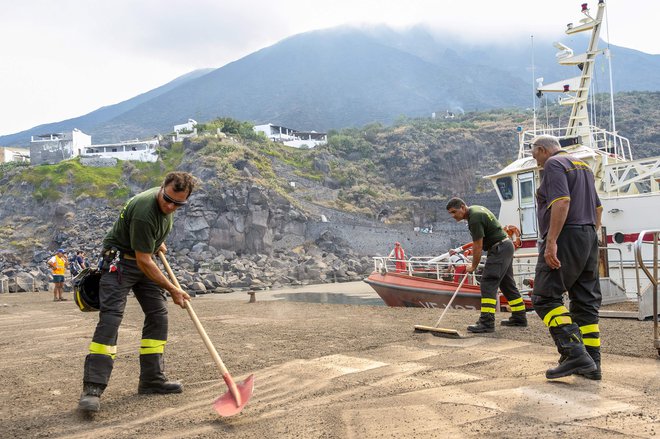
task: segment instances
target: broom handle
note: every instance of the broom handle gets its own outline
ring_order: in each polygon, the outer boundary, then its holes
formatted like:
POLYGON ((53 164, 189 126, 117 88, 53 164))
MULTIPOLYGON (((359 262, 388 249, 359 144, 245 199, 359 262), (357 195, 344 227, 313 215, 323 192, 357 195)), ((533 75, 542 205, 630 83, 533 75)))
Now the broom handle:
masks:
POLYGON ((465 273, 462 280, 461 281, 455 291, 446 307, 443 311, 440 317, 434 326, 435 327, 437 328, 444 316, 447 311, 451 306, 460 289, 467 278, 468 274, 469 273, 465 273))
MULTIPOLYGON (((237 387, 218 353, 207 334, 193 309, 192 305, 190 301, 184 301, 185 307, 206 347, 220 371, 226 383, 236 402, 237 406, 240 406, 241 402, 241 397, 237 387)), ((177 288, 181 288, 179 283, 167 261, 163 252, 157 252, 170 278, 177 288)))

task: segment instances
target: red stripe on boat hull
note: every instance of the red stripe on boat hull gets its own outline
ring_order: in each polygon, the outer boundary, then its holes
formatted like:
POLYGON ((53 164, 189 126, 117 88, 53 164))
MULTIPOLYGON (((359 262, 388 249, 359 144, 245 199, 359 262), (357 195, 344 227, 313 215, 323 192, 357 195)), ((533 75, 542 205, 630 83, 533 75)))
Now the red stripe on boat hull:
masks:
MULTIPOLYGON (((390 273, 382 274, 375 271, 365 280, 379 295, 388 306, 397 307, 413 307, 442 308, 446 307, 459 284, 452 282, 418 277, 400 273, 390 273)), ((452 308, 479 310, 481 305, 481 296, 479 286, 471 285, 463 285, 452 304, 452 308)), ((532 309, 531 300, 525 296, 524 301, 527 309, 532 309)), ((502 295, 500 302, 503 306, 508 303, 502 295)))
MULTIPOLYGON (((624 239, 623 241, 624 243, 631 242, 636 242, 639 237, 639 233, 631 233, 629 234, 623 234, 624 239)), ((615 243, 613 239, 613 235, 609 235, 608 234, 607 239, 608 244, 612 244, 615 243)))

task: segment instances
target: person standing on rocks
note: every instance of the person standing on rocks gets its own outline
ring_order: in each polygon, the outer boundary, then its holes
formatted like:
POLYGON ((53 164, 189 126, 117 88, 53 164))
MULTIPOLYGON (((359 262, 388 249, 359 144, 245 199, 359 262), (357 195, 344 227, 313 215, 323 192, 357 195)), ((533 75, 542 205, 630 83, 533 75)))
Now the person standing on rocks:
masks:
POLYGON ((156 264, 153 257, 156 252, 166 251, 165 240, 172 228, 174 211, 185 205, 195 186, 195 178, 190 174, 182 172, 170 172, 165 178, 161 186, 150 189, 131 198, 122 209, 118 219, 104 238, 102 256, 103 260, 99 291, 99 320, 84 364, 83 391, 77 407, 86 412, 97 412, 100 408, 100 398, 109 381, 117 351, 117 338, 119 326, 122 320, 128 293, 132 289, 145 315, 140 350, 140 372, 138 394, 165 394, 182 392, 181 383, 166 380, 163 357, 168 331, 168 315, 165 290, 169 292, 174 303, 184 308, 190 297, 187 293, 170 282, 156 264))
POLYGON ((71 273, 72 277, 76 276, 83 270, 88 267, 84 257, 85 253, 79 250, 71 259, 70 268, 71 273))
POLYGON ((48 264, 51 268, 53 276, 53 280, 54 288, 53 292, 54 296, 54 301, 64 301, 68 300, 62 297, 65 278, 65 273, 66 269, 69 265, 64 249, 58 249, 55 255, 48 260, 48 264))
POLYGON ((527 321, 525 304, 515 282, 513 275, 513 257, 515 249, 513 244, 492 212, 483 206, 467 206, 462 199, 454 197, 446 204, 446 209, 456 221, 467 220, 473 243, 472 248, 472 264, 466 268, 467 273, 475 272, 481 260, 482 253, 484 249, 488 254, 483 270, 480 284, 481 300, 480 317, 475 325, 468 326, 467 330, 474 333, 495 332, 495 316, 498 287, 502 292, 508 301, 512 314, 511 318, 501 321, 501 325, 508 326, 527 327, 527 321))
POLYGON ((602 299, 599 282, 598 263, 598 243, 597 230, 601 227, 602 205, 596 191, 594 175, 589 165, 562 150, 557 138, 550 136, 538 136, 532 140, 532 155, 543 169, 542 179, 537 193, 537 212, 541 241, 535 275, 533 294, 534 309, 547 326, 560 354, 559 366, 546 370, 546 378, 551 379, 576 374, 595 380, 602 379, 600 360, 599 310, 602 299), (567 290, 570 301, 570 311, 563 305, 563 295, 567 290))

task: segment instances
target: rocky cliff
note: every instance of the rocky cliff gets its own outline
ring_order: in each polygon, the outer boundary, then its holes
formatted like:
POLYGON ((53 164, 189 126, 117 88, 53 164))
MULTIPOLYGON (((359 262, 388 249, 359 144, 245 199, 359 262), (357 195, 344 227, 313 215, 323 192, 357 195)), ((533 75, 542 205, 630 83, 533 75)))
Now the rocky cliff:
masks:
MULTIPOLYGON (((230 288, 261 288, 282 284, 360 279, 372 269, 371 256, 388 254, 394 241, 403 242, 407 255, 436 255, 470 239, 465 226, 450 219, 444 208, 447 198, 459 195, 470 204, 484 205, 497 213, 500 205, 488 181, 481 177, 493 173, 516 158, 517 148, 516 125, 529 125, 529 113, 512 111, 464 114, 453 119, 403 119, 391 126, 376 124, 329 133, 329 144, 312 150, 295 150, 256 136, 250 124, 222 118, 199 126, 200 136, 177 144, 161 144, 161 160, 155 164, 121 163, 113 168, 88 168, 73 160, 54 165, 11 169, 0 166, 0 280, 0 290, 46 289, 48 272, 44 262, 55 249, 84 250, 93 258, 99 255, 102 239, 116 217, 122 204, 132 195, 159 184, 167 171, 177 169, 193 173, 201 183, 187 206, 176 212, 175 227, 168 241, 172 264, 185 286, 193 291, 226 291, 230 288)), ((629 130, 620 132, 643 147, 635 151, 636 157, 658 154, 658 127, 649 120, 660 93, 629 97, 616 121, 629 130), (633 105, 638 101, 647 103, 643 112, 633 105)))
MULTIPOLYGON (((307 225, 310 220, 305 212, 276 187, 260 185, 259 172, 253 164, 235 164, 238 175, 228 180, 199 153, 200 145, 189 141, 180 168, 194 174, 201 184, 191 197, 189 205, 176 212, 174 229, 168 240, 171 262, 183 285, 193 292, 225 292, 235 288, 262 288, 277 285, 310 282, 357 280, 370 271, 372 264, 368 257, 358 256, 347 244, 321 231, 315 236, 307 235, 307 225)), ((53 182, 43 181, 37 189, 22 173, 30 173, 32 169, 17 169, 3 174, 0 183, 4 187, 0 203, 0 291, 26 291, 48 289, 48 269, 45 262, 56 248, 65 248, 69 253, 84 249, 93 263, 98 259, 103 237, 118 215, 120 204, 110 197, 91 197, 85 193, 75 196, 76 190, 65 186, 51 187, 53 182), (59 196, 51 198, 34 197, 45 186, 54 190, 59 196)), ((121 175, 122 184, 136 193, 145 188, 135 184, 136 170, 126 165, 121 175)))

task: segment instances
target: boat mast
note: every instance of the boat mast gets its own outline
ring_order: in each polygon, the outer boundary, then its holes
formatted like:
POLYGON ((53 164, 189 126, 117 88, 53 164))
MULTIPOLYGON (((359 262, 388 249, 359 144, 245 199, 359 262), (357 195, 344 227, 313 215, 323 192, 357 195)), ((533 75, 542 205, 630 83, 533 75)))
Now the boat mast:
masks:
POLYGON ((534 48, 534 37, 535 36, 531 35, 532 67, 531 71, 532 73, 532 89, 533 111, 533 130, 536 134, 537 126, 536 103, 536 98, 535 75, 535 71, 534 48))
POLYGON ((599 0, 598 9, 595 19, 589 15, 589 10, 586 3, 582 4, 582 12, 587 18, 581 20, 581 24, 578 26, 569 25, 566 33, 569 35, 585 31, 592 30, 591 37, 584 62, 581 64, 582 72, 577 90, 571 90, 566 86, 564 92, 574 91, 575 95, 570 100, 573 104, 567 130, 565 136, 570 137, 581 136, 583 144, 588 142, 590 146, 592 140, 590 135, 589 122, 588 107, 587 103, 589 91, 594 71, 594 63, 597 50, 600 28, 605 8, 605 4, 604 0, 599 0))

